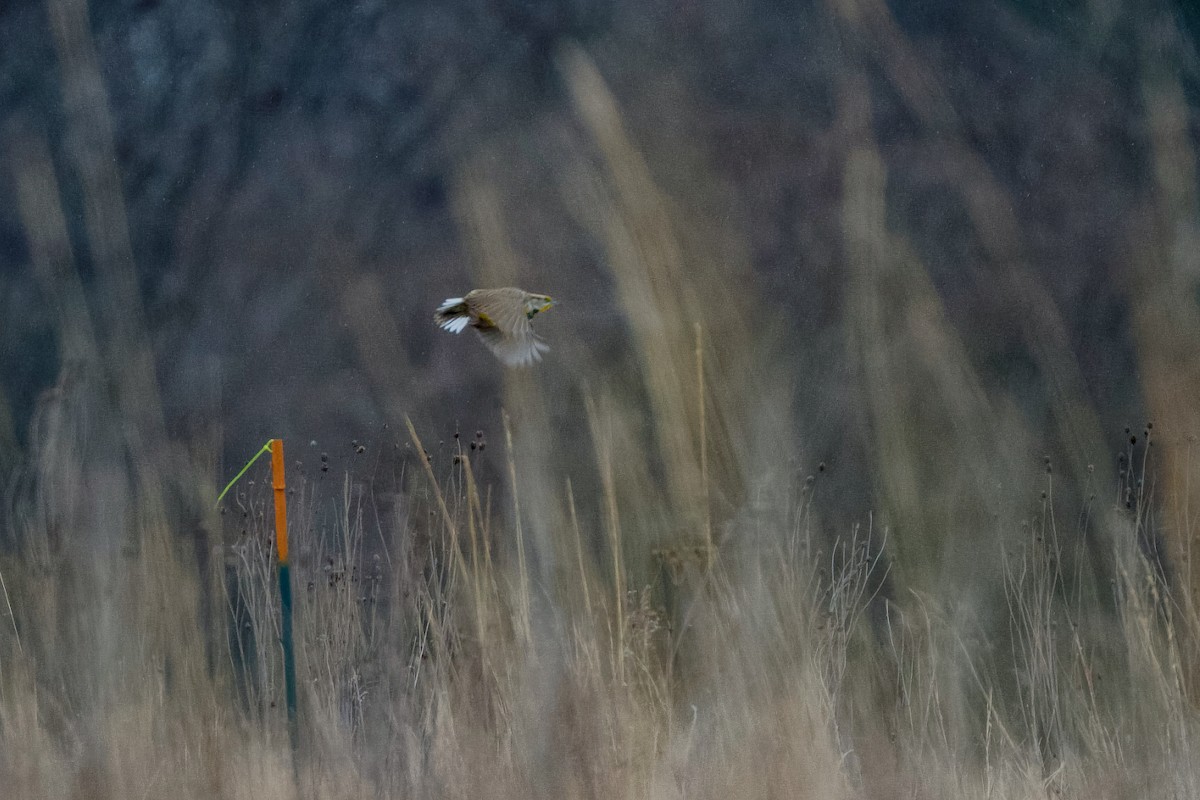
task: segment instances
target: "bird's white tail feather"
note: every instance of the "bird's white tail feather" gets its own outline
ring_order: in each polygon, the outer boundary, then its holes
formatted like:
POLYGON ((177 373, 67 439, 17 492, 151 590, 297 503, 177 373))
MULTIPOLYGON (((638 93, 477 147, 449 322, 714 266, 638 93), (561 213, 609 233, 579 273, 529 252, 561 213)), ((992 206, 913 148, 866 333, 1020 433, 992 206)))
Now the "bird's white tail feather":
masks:
POLYGON ((464 298, 448 298, 439 306, 434 315, 436 323, 443 329, 453 333, 460 333, 470 324, 470 315, 467 311, 464 298))
POLYGON ((460 333, 466 328, 470 321, 469 315, 463 313, 463 315, 447 319, 439 324, 443 329, 453 333, 460 333))

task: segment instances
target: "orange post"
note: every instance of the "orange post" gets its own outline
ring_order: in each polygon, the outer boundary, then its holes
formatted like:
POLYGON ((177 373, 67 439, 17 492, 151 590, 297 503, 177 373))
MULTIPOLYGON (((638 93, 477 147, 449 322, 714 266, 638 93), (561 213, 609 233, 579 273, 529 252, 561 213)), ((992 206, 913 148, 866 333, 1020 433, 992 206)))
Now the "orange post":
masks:
POLYGON ((272 455, 272 483, 274 494, 276 545, 281 617, 281 643, 284 659, 284 672, 289 735, 293 754, 293 767, 296 768, 296 754, 298 750, 297 703, 293 627, 293 602, 288 559, 288 540, 285 474, 283 444, 282 439, 270 439, 226 486, 217 497, 217 507, 228 492, 262 455, 269 450, 272 455))
POLYGON ((288 542, 283 444, 282 439, 271 439, 270 444, 272 455, 272 468, 276 529, 277 559, 281 614, 281 642, 284 658, 284 673, 289 735, 293 753, 293 767, 296 768, 295 758, 298 747, 297 704, 292 609, 292 591, 288 558, 288 542))
POLYGON ((282 439, 272 439, 271 443, 275 517, 277 555, 278 561, 282 564, 288 564, 288 545, 286 499, 283 444, 282 439))

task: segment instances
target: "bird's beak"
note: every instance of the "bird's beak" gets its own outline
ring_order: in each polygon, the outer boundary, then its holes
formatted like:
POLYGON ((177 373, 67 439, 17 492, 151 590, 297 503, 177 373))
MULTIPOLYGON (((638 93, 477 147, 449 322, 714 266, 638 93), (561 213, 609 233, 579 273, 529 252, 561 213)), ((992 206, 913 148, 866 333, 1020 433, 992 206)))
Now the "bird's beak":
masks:
POLYGON ((558 303, 559 302, 551 298, 547 297, 545 302, 539 309, 539 313, 547 310, 558 303))

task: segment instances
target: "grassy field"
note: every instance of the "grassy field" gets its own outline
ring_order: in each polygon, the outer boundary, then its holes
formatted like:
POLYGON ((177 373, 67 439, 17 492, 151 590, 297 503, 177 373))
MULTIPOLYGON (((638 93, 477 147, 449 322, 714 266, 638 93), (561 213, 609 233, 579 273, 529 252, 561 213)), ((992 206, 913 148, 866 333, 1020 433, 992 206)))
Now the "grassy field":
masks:
MULTIPOLYGON (((292 762, 285 721, 268 475, 253 470, 235 495, 191 530, 175 530, 144 500, 119 547, 97 548, 62 513, 123 492, 117 485, 72 506, 104 472, 78 472, 75 457, 58 463, 58 490, 41 489, 19 506, 20 544, 2 559, 4 628, 0 635, 0 772, 9 797, 1058 797, 1188 797, 1197 792, 1196 717, 1186 692, 1195 639, 1193 610, 1135 546, 1112 548, 1115 579, 1104 598, 1090 596, 1086 578, 1063 571, 1106 499, 1078 511, 1058 511, 1050 494, 988 569, 1002 588, 983 609, 978 594, 921 590, 895 567, 896 532, 869 522, 848 531, 822 531, 810 508, 822 489, 821 472, 788 488, 748 475, 748 491, 762 498, 726 520, 714 518, 710 548, 701 493, 691 499, 698 526, 632 559, 669 500, 661 490, 623 491, 614 466, 624 458, 605 437, 578 448, 603 477, 598 498, 576 498, 573 483, 531 491, 516 441, 480 441, 469 431, 418 458, 415 441, 394 440, 391 472, 363 455, 359 475, 296 471, 290 501, 296 606, 300 746, 292 762), (475 474, 491 458, 507 475, 496 487, 478 484, 475 474)), ((1139 495, 1124 532, 1131 542, 1155 507, 1139 495)), ((613 423, 597 411, 596 430, 613 423)))
MULTIPOLYGON (((25 452, 8 465, 0 537, 0 786, 6 798, 1030 798, 1200 797, 1200 576, 1192 571, 1200 328, 1191 279, 1195 168, 1182 83, 1149 68, 1143 81, 1151 186, 1130 231, 1127 297, 1139 372, 1126 378, 1153 418, 1113 434, 1100 422, 1064 321, 1030 267, 1005 188, 955 125, 936 82, 884 14, 830 10, 850 42, 869 42, 917 125, 938 131, 952 187, 1020 324, 1012 336, 1045 392, 1030 398, 986 379, 914 246, 891 214, 888 165, 874 134, 869 71, 846 70, 831 91, 844 285, 841 326, 825 341, 802 340, 777 298, 764 298, 730 220, 679 199, 665 176, 684 174, 721 195, 696 151, 680 145, 667 165, 639 145, 611 87, 587 51, 564 44, 553 63, 574 115, 572 132, 546 132, 557 185, 543 188, 601 253, 603 302, 563 304, 537 323, 555 348, 539 367, 478 381, 464 372, 499 369, 479 347, 449 384, 490 390, 487 419, 467 426, 458 407, 429 399, 397 342, 411 322, 390 317, 377 276, 366 272, 339 295, 350 336, 389 421, 360 440, 318 443, 281 414, 288 464, 299 703, 296 750, 286 724, 269 474, 255 466, 218 507, 217 491, 239 466, 223 458, 261 445, 224 439, 220 405, 183 436, 162 417, 153 335, 142 316, 117 177, 105 153, 102 92, 66 98, 100 144, 80 172, 94 273, 85 286, 74 263, 55 170, 45 142, 23 133, 10 159, 33 266, 54 300, 61 361, 58 383, 40 397, 25 452), (823 428, 829 405, 845 410, 852 443, 823 428), (869 486, 870 503, 854 506, 847 485, 869 486)), ((510 235, 522 222, 479 162, 464 165, 451 197, 477 286, 528 282, 510 235)), ((54 17, 62 61, 85 78, 93 73, 84 17, 54 17)), ((262 399, 274 409, 305 401, 300 392, 262 399)))

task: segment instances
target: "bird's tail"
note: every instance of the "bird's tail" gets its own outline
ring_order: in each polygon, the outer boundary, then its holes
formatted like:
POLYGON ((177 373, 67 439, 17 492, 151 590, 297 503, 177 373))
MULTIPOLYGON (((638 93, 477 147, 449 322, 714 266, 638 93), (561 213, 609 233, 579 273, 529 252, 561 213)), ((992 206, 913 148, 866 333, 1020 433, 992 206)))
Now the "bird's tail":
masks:
POLYGON ((435 310, 434 320, 437 325, 445 330, 455 333, 459 333, 465 329, 470 321, 470 317, 467 305, 464 298, 448 298, 435 310))

